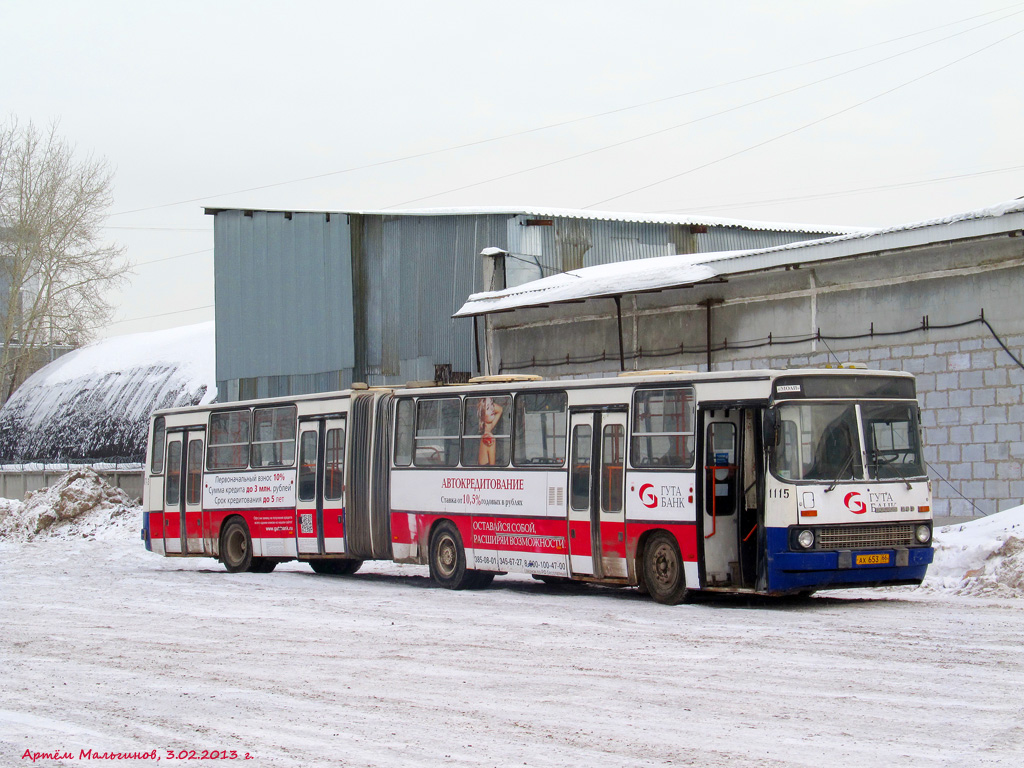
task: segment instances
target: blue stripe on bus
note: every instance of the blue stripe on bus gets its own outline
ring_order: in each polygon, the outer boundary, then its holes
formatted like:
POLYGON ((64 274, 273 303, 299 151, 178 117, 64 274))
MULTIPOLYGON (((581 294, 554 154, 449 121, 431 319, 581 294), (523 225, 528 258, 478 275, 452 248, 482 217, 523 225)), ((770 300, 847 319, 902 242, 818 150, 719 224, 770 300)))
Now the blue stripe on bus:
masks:
MULTIPOLYGON (((768 588, 770 592, 789 592, 807 589, 864 585, 882 585, 889 583, 919 582, 924 578, 928 564, 932 562, 934 550, 930 547, 908 547, 908 562, 907 566, 883 565, 864 565, 840 569, 838 565, 839 557, 838 550, 822 551, 794 552, 789 549, 789 532, 787 528, 767 528, 767 541, 768 588)), ((879 548, 868 550, 859 550, 854 554, 890 554, 889 563, 896 562, 896 549, 879 548)))

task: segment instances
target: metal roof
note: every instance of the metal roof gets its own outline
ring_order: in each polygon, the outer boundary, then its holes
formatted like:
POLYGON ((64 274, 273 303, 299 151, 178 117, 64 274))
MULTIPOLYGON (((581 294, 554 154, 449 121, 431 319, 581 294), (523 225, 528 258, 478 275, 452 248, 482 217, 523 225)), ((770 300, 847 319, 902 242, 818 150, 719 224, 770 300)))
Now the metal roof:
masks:
POLYGON ((1024 233, 1024 202, 1023 198, 987 208, 938 219, 761 249, 681 256, 671 256, 579 269, 527 283, 505 290, 471 295, 454 317, 466 317, 522 308, 688 286, 726 275, 752 272, 793 265, 855 257, 878 252, 918 247, 935 243, 1005 234, 1024 233))
POLYGON ((226 211, 258 211, 280 213, 331 213, 376 216, 462 216, 485 215, 534 216, 541 218, 574 218, 591 220, 736 228, 759 231, 793 232, 813 234, 845 234, 869 231, 859 227, 815 225, 699 216, 684 214, 656 214, 640 212, 617 212, 531 206, 485 206, 411 209, 310 211, 294 209, 272 209, 241 207, 205 207, 205 214, 212 215, 226 211))

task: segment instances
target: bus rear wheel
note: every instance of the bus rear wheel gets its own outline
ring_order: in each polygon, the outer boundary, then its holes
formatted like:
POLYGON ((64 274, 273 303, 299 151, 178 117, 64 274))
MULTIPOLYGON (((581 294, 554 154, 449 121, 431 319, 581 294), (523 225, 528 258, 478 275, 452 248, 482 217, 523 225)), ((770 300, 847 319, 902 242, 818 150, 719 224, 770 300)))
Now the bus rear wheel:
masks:
POLYGON ((253 563, 252 544, 248 527, 242 519, 233 519, 225 527, 221 535, 220 555, 226 570, 230 573, 236 573, 249 571, 253 563))
POLYGON ((317 574, 328 575, 350 575, 355 573, 360 569, 363 564, 363 560, 355 559, 322 559, 320 560, 310 560, 309 565, 317 574))
POLYGON ((449 589, 460 590, 476 586, 480 583, 475 571, 467 570, 465 553, 459 533, 454 524, 449 521, 441 521, 431 535, 429 550, 429 569, 431 578, 441 586, 449 589))
POLYGON ((683 563, 677 543, 668 533, 661 531, 653 534, 646 544, 643 557, 643 581, 647 591, 655 601, 664 604, 673 605, 685 602, 688 596, 683 568, 683 563))

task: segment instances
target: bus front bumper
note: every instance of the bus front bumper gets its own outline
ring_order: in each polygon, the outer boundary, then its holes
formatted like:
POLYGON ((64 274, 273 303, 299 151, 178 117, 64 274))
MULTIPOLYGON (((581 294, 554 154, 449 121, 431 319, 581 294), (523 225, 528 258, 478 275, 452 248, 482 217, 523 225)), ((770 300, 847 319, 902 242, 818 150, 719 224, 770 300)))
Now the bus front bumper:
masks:
POLYGON ((769 547, 768 562, 768 579, 769 593, 789 593, 807 590, 865 586, 888 586, 921 583, 933 558, 932 546, 882 548, 866 550, 834 550, 799 552, 789 550, 787 537, 784 528, 781 532, 781 547, 769 547))

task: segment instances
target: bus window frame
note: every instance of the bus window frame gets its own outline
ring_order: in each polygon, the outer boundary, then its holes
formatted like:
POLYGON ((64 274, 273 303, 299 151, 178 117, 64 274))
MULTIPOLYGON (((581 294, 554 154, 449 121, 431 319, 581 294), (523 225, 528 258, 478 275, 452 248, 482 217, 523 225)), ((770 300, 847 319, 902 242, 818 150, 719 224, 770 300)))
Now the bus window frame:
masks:
MULTIPOLYGON (((253 469, 273 469, 294 467, 296 463, 297 449, 298 410, 296 405, 288 403, 253 407, 250 421, 250 433, 249 466, 253 469), (282 438, 276 437, 266 440, 256 440, 256 433, 258 415, 265 412, 283 411, 290 410, 292 424, 290 433, 284 433, 290 435, 282 438), (263 446, 274 446, 271 450, 272 455, 280 453, 280 459, 277 463, 265 461, 262 454, 257 464, 257 446, 260 450, 261 455, 263 446), (291 444, 291 457, 288 461, 286 447, 291 444)), ((276 436, 279 424, 276 415, 271 418, 270 426, 276 436)))
POLYGON ((635 388, 630 397, 630 421, 628 434, 629 446, 628 464, 630 468, 646 471, 653 470, 665 470, 678 471, 695 469, 697 457, 697 396, 695 387, 691 382, 674 385, 649 385, 635 388), (650 392, 685 391, 690 393, 687 401, 689 422, 692 429, 690 432, 638 432, 636 428, 639 419, 638 398, 641 394, 650 392), (688 456, 689 460, 677 463, 638 465, 635 460, 638 454, 634 446, 635 440, 652 437, 680 436, 684 441, 689 437, 688 456))
POLYGON ((205 462, 206 471, 227 471, 248 469, 252 442, 252 408, 232 408, 211 412, 209 416, 205 462), (247 414, 247 438, 245 442, 217 443, 213 442, 216 431, 214 424, 214 419, 220 416, 230 415, 233 414, 247 414), (242 453, 246 463, 239 465, 234 464, 228 465, 215 465, 211 460, 216 448, 239 447, 244 445, 245 449, 242 453))
MULTIPOLYGON (((413 434, 413 447, 412 466, 421 469, 452 469, 460 466, 462 452, 463 414, 463 397, 459 394, 446 394, 415 398, 413 434), (454 435, 447 434, 419 436, 420 422, 420 405, 424 403, 446 400, 453 401, 457 404, 458 428, 454 435), (421 463, 418 459, 420 447, 416 443, 421 440, 448 441, 454 440, 456 444, 454 449, 455 463, 444 462, 434 463, 421 463)), ((439 429, 444 427, 443 420, 438 425, 439 429)))
POLYGON ((405 468, 414 467, 416 415, 417 411, 415 397, 396 397, 394 424, 394 442, 392 460, 393 466, 397 468, 405 468), (403 463, 399 459, 399 451, 402 440, 402 423, 400 417, 401 408, 407 404, 411 410, 408 426, 408 460, 403 463))
MULTIPOLYGON (((830 399, 808 398, 789 398, 770 401, 768 407, 775 411, 779 430, 784 430, 784 421, 780 418, 779 409, 785 405, 828 404, 848 404, 853 407, 857 429, 858 455, 854 460, 854 466, 859 465, 860 475, 849 478, 812 479, 785 477, 777 473, 776 446, 769 452, 767 464, 768 471, 772 477, 781 482, 792 485, 810 485, 828 483, 834 481, 845 484, 856 483, 889 483, 922 482, 927 480, 927 474, 902 477, 875 477, 862 457, 866 456, 867 446, 867 439, 863 432, 865 426, 861 409, 861 405, 874 403, 883 404, 905 404, 911 410, 920 406, 916 399, 878 398, 846 398, 830 399)), ((918 415, 916 419, 917 435, 916 440, 925 474, 928 467, 923 456, 924 445, 921 420, 918 415)), ((780 445, 785 438, 780 433, 780 445)))
MULTIPOLYGON (((568 390, 564 389, 548 389, 534 390, 530 389, 513 392, 512 438, 512 448, 511 465, 518 468, 541 468, 548 469, 565 468, 570 448, 570 410, 568 390), (521 398, 546 395, 560 395, 564 400, 564 406, 561 412, 563 419, 563 427, 561 455, 558 463, 542 461, 526 461, 518 455, 518 431, 522 420, 519 417, 519 402, 521 398)), ((548 413, 556 413, 554 410, 548 413)))
POLYGON ((151 452, 150 463, 150 475, 163 475, 165 466, 165 455, 167 439, 167 431, 166 420, 164 416, 156 416, 153 421, 153 435, 150 447, 151 452), (157 443, 157 435, 159 434, 159 446, 157 443), (159 459, 159 466, 156 465, 159 459))

